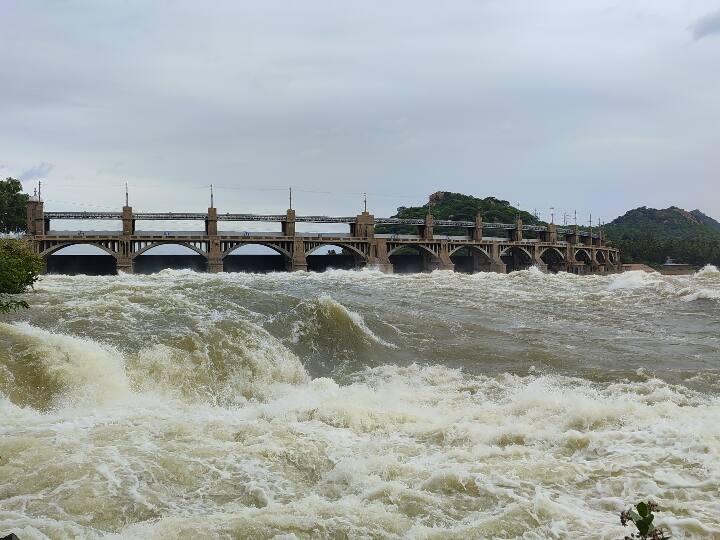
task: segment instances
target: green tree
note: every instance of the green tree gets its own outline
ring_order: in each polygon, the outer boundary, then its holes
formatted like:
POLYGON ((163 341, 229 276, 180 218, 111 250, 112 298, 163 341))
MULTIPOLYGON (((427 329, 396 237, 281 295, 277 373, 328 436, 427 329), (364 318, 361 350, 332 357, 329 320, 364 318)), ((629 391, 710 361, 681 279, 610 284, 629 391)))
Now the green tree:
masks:
POLYGON ((29 197, 22 192, 22 186, 19 180, 8 178, 5 180, 0 180, 0 232, 13 232, 25 229, 26 223, 26 204, 29 197))
POLYGON ((0 239, 0 313, 5 313, 23 307, 27 308, 28 304, 22 300, 15 300, 10 296, 23 293, 35 283, 43 267, 41 258, 31 250, 27 243, 21 240, 9 239, 0 239))

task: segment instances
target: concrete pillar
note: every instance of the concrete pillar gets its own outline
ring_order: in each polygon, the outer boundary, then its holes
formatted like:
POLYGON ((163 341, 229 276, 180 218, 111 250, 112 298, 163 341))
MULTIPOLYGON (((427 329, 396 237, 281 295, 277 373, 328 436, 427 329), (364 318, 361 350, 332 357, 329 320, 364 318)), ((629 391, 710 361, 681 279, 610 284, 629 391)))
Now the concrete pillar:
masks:
POLYGON ((218 224, 217 209, 213 207, 209 207, 207 217, 205 221, 205 231, 206 235, 211 236, 218 236, 218 224))
POLYGON ((439 262, 438 269, 443 270, 454 270, 454 264, 451 259, 449 255, 449 250, 448 246, 447 241, 441 241, 440 245, 439 254, 439 262))
POLYGON ((134 259, 132 258, 131 243, 128 239, 121 239, 118 246, 118 253, 116 263, 118 273, 122 272, 125 273, 130 274, 134 273, 134 259))
POLYGON ((135 221, 133 217, 132 207, 128 206, 124 206, 122 210, 123 234, 125 236, 130 236, 135 234, 135 221))
POLYGON ((502 260, 500 254, 500 247, 498 243, 493 243, 490 247, 491 262, 489 266, 489 271, 497 273, 507 273, 507 269, 506 265, 502 260))
POLYGON ((470 231, 469 235, 472 240, 477 241, 482 241, 483 237, 483 222, 481 214, 477 214, 475 218, 475 223, 474 227, 470 231))
POLYGON ((294 210, 288 209, 286 213, 286 219, 281 222, 283 236, 290 237, 295 237, 296 214, 294 210))
POLYGON ((370 245, 368 260, 368 268, 378 270, 385 273, 393 273, 393 266, 389 259, 386 240, 383 238, 373 239, 370 245))
POLYGON ((427 214, 424 225, 418 226, 419 230, 419 236, 426 240, 433 240, 433 218, 432 214, 427 214))
POLYGON ((519 217, 517 220, 516 228, 511 231, 511 241, 519 242, 523 240, 523 229, 522 231, 523 223, 519 217))
POLYGON ((117 269, 118 273, 134 274, 134 262, 132 258, 128 257, 117 257, 117 269))
POLYGON ((46 221, 44 215, 44 203, 35 195, 28 200, 26 210, 27 234, 32 236, 39 235, 43 235, 47 232, 46 225, 46 221))
POLYGON ((219 273, 224 271, 221 249, 219 239, 216 237, 210 239, 209 246, 207 266, 207 273, 219 273))
POLYGON ((579 227, 575 226, 572 233, 566 235, 565 239, 568 244, 573 245, 577 244, 579 240, 579 233, 578 228, 579 227))
POLYGON ((558 239, 557 227, 556 225, 551 223, 552 224, 548 224, 547 229, 547 239, 546 241, 550 243, 557 243, 558 239))
POLYGON ((293 254, 292 259, 290 262, 290 271, 307 271, 307 262, 306 258, 305 253, 304 243, 302 239, 298 239, 296 238, 293 244, 293 254))
POLYGON ((532 253, 533 265, 543 272, 547 272, 548 270, 547 264, 542 260, 541 256, 542 248, 536 245, 532 247, 532 253))
POLYGON ((355 222, 350 224, 351 236, 361 238, 374 238, 374 216, 366 211, 356 216, 355 222))

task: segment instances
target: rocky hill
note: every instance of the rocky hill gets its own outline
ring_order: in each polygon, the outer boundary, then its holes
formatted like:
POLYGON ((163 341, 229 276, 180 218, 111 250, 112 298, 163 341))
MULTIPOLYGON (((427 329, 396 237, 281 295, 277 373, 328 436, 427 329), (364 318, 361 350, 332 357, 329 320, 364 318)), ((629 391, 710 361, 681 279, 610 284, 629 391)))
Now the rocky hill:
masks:
POLYGON ((642 207, 631 210, 616 219, 604 227, 607 238, 620 249, 625 262, 634 262, 652 264, 662 264, 668 256, 678 261, 701 266, 705 264, 720 264, 720 223, 699 210, 688 211, 674 206, 664 209, 642 207))

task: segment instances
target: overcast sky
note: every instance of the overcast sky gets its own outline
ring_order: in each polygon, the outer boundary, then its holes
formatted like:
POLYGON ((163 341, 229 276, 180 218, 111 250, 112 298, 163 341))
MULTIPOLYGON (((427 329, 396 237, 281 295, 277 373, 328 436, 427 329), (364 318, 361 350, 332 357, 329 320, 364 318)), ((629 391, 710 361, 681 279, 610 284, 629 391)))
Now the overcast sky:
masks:
POLYGON ((368 192, 370 210, 379 216, 391 215, 397 206, 424 203, 431 192, 445 190, 504 198, 546 216, 551 205, 558 215, 577 209, 586 221, 590 211, 608 221, 636 206, 699 208, 720 219, 720 0, 618 0, 336 1, 59 1, 5 0, 0 3, 0 176, 21 177, 28 190, 41 178, 48 209, 119 209, 126 179, 130 183, 131 203, 138 210, 204 210, 208 204, 207 184, 216 184, 216 205, 221 212, 282 212, 287 206, 285 187, 293 184, 298 213, 352 214, 362 209, 362 191, 368 192))

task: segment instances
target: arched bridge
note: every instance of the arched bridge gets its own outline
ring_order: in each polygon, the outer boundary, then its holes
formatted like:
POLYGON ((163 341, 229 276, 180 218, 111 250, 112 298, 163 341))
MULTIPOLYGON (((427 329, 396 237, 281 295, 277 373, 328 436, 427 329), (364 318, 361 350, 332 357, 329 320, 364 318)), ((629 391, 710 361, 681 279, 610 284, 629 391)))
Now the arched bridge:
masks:
POLYGON ((402 253, 420 253, 425 270, 455 268, 454 260, 460 253, 471 262, 469 271, 507 272, 534 266, 546 271, 566 271, 579 274, 615 272, 621 268, 618 250, 605 244, 601 231, 584 231, 576 227, 525 225, 519 220, 513 224, 484 223, 480 215, 473 221, 434 220, 430 214, 424 219, 376 218, 367 212, 352 217, 296 216, 294 209, 278 215, 219 214, 213 206, 205 213, 133 213, 132 208, 126 205, 121 212, 44 212, 42 201, 33 196, 28 203, 28 218, 27 235, 37 253, 45 259, 61 249, 74 245, 93 245, 114 257, 119 271, 133 273, 135 259, 148 250, 161 245, 183 245, 206 259, 208 272, 223 272, 223 260, 243 245, 264 245, 283 256, 287 270, 307 270, 307 257, 324 245, 340 246, 345 254, 353 256, 356 267, 371 267, 387 272, 393 272, 393 256, 402 253), (51 220, 122 220, 122 231, 54 232, 50 229, 51 220), (205 222, 205 230, 197 232, 169 232, 137 231, 134 223, 139 220, 199 220, 205 222), (281 232, 218 232, 218 221, 257 222, 281 222, 281 232), (349 233, 296 233, 296 223, 340 223, 349 225, 349 233), (375 232, 375 225, 414 227, 417 234, 380 234, 375 232), (443 229, 452 229, 453 235, 436 233, 443 229))

